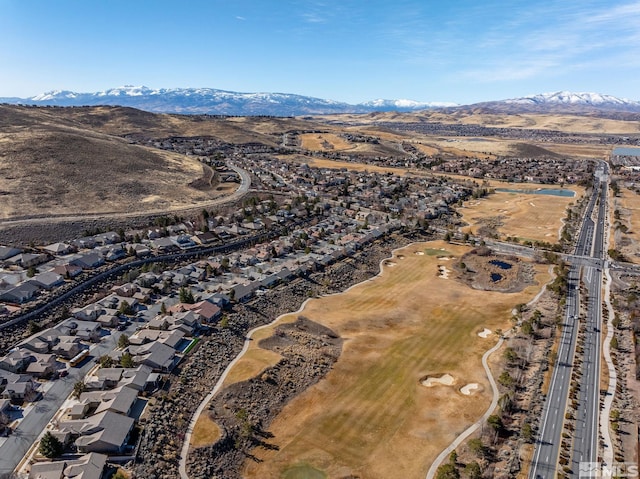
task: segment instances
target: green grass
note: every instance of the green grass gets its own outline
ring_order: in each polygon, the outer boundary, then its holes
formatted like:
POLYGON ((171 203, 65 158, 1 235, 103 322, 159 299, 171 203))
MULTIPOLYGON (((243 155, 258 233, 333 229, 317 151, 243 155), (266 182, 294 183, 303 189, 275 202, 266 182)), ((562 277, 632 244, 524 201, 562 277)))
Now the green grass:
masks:
POLYGON ((189 345, 185 350, 183 354, 186 355, 191 351, 200 340, 200 338, 194 338, 189 345))
POLYGON ((424 250, 425 254, 431 256, 451 256, 453 255, 449 252, 445 250, 439 249, 428 248, 424 250))

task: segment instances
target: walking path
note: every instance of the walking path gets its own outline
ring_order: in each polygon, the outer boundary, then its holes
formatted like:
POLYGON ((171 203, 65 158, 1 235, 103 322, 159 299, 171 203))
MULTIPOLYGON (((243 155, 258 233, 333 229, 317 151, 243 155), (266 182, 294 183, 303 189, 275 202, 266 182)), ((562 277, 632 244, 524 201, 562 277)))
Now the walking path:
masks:
POLYGON ((483 422, 492 414, 498 403, 499 393, 497 386, 487 362, 490 355, 501 347, 504 341, 504 337, 500 337, 498 343, 484 354, 482 358, 482 363, 492 388, 493 395, 491 404, 482 417, 468 428, 461 434, 446 448, 438 455, 427 472, 426 479, 433 479, 440 465, 450 454, 454 450, 465 440, 480 427, 483 422))
POLYGON ((614 458, 614 454, 612 441, 610 433, 610 417, 611 409, 615 394, 617 381, 617 373, 611 358, 610 344, 614 333, 613 319, 615 316, 615 312, 610 302, 610 288, 612 280, 609 269, 605 268, 606 281, 605 286, 605 300, 608 312, 607 333, 603 346, 603 356, 608 368, 609 382, 607 391, 605 395, 603 407, 600 412, 599 423, 599 427, 603 442, 602 461, 607 465, 612 465, 614 458))
MULTIPOLYGON (((496 345, 485 353, 482 358, 482 364, 484 368, 492 389, 492 401, 489 407, 481 418, 462 433, 446 448, 438 455, 427 472, 426 479, 432 479, 434 478, 438 468, 442 463, 450 454, 454 450, 483 424, 493 412, 497 405, 499 397, 499 392, 495 381, 487 362, 490 355, 501 347, 504 341, 504 336, 502 336, 496 345)), ((526 304, 529 307, 536 303, 547 288, 545 283, 536 296, 526 304)), ((549 266, 549 271, 552 272, 553 266, 549 266)), ((508 330, 505 335, 509 333, 508 330)))
POLYGON ((180 456, 179 471, 181 479, 189 479, 186 468, 192 433, 199 418, 201 413, 222 387, 229 373, 246 352, 251 344, 253 334, 260 330, 267 328, 278 322, 281 318, 290 314, 296 314, 302 312, 309 300, 314 298, 309 298, 303 302, 299 309, 293 313, 284 313, 271 322, 267 324, 257 327, 249 331, 245 339, 243 347, 239 353, 229 364, 208 395, 202 401, 194 413, 192 417, 184 437, 184 441, 180 456))

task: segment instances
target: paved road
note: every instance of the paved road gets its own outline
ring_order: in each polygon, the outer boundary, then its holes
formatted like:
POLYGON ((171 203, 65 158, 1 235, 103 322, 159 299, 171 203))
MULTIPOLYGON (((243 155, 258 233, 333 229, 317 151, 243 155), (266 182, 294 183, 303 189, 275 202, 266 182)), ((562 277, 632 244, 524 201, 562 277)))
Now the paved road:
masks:
POLYGON ((530 477, 535 479, 542 478, 555 478, 558 460, 559 448, 570 382, 577 334, 580 298, 579 293, 579 279, 580 271, 578 267, 572 266, 569 273, 569 288, 567 296, 566 313, 562 329, 562 334, 557 354, 556 361, 542 417, 538 439, 530 472, 530 477))
MULTIPOLYGON (((561 436, 566 410, 575 354, 575 348, 579 324, 580 298, 579 290, 581 274, 586 286, 589 300, 587 315, 587 331, 584 348, 583 375, 580 385, 578 414, 572 460, 595 462, 597 458, 598 383, 599 379, 601 299, 602 266, 603 262, 606 200, 606 183, 599 180, 606 176, 606 166, 602 164, 597 168, 593 191, 576 244, 575 255, 580 257, 570 268, 565 320, 557 359, 543 411, 538 438, 530 471, 530 479, 551 479, 556 477, 561 441, 561 436), (596 222, 591 218, 598 205, 596 222)), ((571 463, 571 469, 577 474, 577 464, 571 463)))
POLYGON ((599 264, 604 257, 605 249, 605 231, 607 196, 607 185, 606 180, 600 182, 600 188, 598 212, 593 243, 592 256, 596 259, 595 264, 583 268, 583 279, 587 289, 588 299, 584 339, 584 348, 576 422, 571 462, 572 476, 577 477, 580 462, 596 462, 598 458, 598 426, 600 398, 600 374, 602 315, 602 269, 599 264))

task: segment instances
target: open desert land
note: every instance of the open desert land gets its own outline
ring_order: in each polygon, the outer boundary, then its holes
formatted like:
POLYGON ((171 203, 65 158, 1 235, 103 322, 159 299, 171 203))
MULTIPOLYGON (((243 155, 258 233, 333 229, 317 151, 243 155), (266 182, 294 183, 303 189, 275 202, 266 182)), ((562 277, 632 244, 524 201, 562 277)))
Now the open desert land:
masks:
POLYGON ((474 125, 481 125, 489 127, 513 128, 547 130, 552 131, 561 131, 569 133, 597 133, 628 134, 640 132, 640 126, 637 122, 597 117, 592 117, 581 115, 541 113, 505 114, 476 113, 451 115, 437 112, 427 115, 428 121, 439 121, 445 123, 456 123, 474 125))
POLYGON ((125 140, 105 135, 65 129, 61 131, 32 130, 28 132, 0 132, 3 144, 0 156, 0 194, 3 198, 0 208, 0 218, 6 219, 34 214, 56 215, 61 214, 135 211, 139 209, 170 209, 179 205, 187 205, 211 198, 211 193, 192 188, 190 184, 205 174, 202 164, 193 158, 169 152, 128 144, 125 140))
POLYGON ((611 237, 612 239, 610 247, 614 247, 619 250, 628 261, 635 263, 640 263, 640 238, 637 233, 640 232, 640 195, 633 191, 627 188, 621 188, 619 197, 613 197, 612 208, 613 208, 611 237), (616 209, 620 218, 616 220, 616 209))
POLYGON ((312 151, 336 151, 355 150, 358 145, 355 143, 350 142, 334 133, 308 133, 300 135, 300 139, 302 148, 312 151))
MULTIPOLYGON (((508 328, 513 307, 532 298, 548 278, 547 267, 535 265, 536 283, 515 294, 476 290, 458 281, 453 267, 470 248, 438 241, 411 245, 395 252, 392 258, 383 262, 383 273, 340 294, 309 300, 301 314, 338 332, 345 340, 342 354, 328 376, 289 403, 268 430, 275 434, 271 441, 279 450, 253 450, 258 462, 248 462, 243 473, 246 477, 325 477, 345 477, 352 473, 360 477, 387 478, 421 477, 439 452, 484 413, 491 400, 491 390, 480 361, 482 354, 496 343, 495 333, 483 338, 478 333, 508 328)), ((260 331, 251 343, 248 356, 237 363, 238 373, 232 372, 237 381, 257 375, 277 358, 260 354, 259 339, 273 335, 273 326, 260 331)), ((293 322, 300 314, 289 314, 279 322, 293 322)))
POLYGON ((640 133, 640 124, 636 121, 608 118, 595 115, 589 116, 582 114, 560 113, 528 113, 492 112, 479 106, 456 110, 428 110, 412 113, 382 112, 365 115, 343 114, 327 116, 313 116, 316 120, 349 123, 358 123, 362 125, 375 125, 380 123, 395 122, 401 123, 434 122, 446 124, 477 125, 489 127, 545 130, 550 131, 562 131, 567 133, 624 134, 635 134, 640 133))
MULTIPOLYGON (((483 227, 485 232, 495 231, 502 239, 508 236, 520 238, 521 240, 542 241, 553 243, 558 241, 567 207, 571 204, 575 204, 584 193, 584 188, 571 185, 570 189, 577 194, 573 197, 567 197, 526 193, 496 192, 484 198, 467 202, 458 210, 462 215, 462 220, 469 225, 462 230, 476 235, 483 227)), ((542 187, 551 187, 547 185, 516 185, 497 182, 491 182, 490 187, 497 187, 535 190, 542 187)))

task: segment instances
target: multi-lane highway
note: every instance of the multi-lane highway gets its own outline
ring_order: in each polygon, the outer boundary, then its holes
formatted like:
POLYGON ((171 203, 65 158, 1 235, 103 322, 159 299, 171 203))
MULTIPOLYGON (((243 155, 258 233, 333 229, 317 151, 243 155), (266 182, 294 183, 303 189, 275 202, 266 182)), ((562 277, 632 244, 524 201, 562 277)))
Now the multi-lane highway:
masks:
POLYGON ((555 478, 558 472, 562 430, 569 398, 578 332, 580 327, 580 288, 581 280, 584 285, 588 301, 584 329, 584 346, 580 354, 583 359, 580 371, 578 404, 571 460, 567 466, 577 478, 579 462, 597 462, 600 359, 601 299, 602 270, 605 248, 605 230, 607 199, 607 165, 602 163, 597 168, 593 191, 576 244, 575 255, 579 260, 573 261, 569 274, 565 317, 555 366, 543 411, 538 437, 530 470, 531 479, 555 478), (597 210, 597 218, 593 219, 593 212, 597 210))
POLYGON ((605 249, 605 229, 607 197, 607 183, 605 177, 600 177, 600 188, 597 220, 595 226, 592 252, 593 264, 583 267, 583 279, 587 296, 587 304, 584 331, 584 350, 582 354, 583 361, 580 370, 580 376, 578 402, 570 468, 577 477, 580 462, 596 462, 598 458, 598 432, 601 348, 602 270, 605 249))

